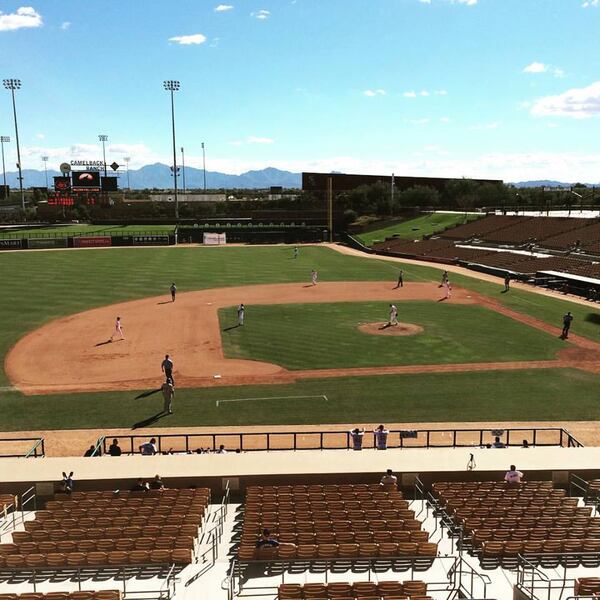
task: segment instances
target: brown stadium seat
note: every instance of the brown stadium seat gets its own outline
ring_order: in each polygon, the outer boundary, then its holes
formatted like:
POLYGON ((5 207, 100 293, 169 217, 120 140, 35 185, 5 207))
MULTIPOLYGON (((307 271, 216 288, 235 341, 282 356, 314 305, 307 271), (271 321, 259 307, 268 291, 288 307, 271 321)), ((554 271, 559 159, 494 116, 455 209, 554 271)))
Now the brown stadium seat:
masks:
POLYGON ((87 552, 86 561, 88 566, 102 566, 108 564, 108 555, 106 552, 98 551, 87 552))

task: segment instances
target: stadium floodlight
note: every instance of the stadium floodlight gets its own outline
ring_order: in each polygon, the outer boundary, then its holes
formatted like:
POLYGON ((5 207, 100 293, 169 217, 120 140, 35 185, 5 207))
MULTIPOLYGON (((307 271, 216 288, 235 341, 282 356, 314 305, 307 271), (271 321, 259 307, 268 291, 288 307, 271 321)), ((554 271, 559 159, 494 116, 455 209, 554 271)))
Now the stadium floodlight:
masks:
POLYGON ((23 181, 20 151, 20 147, 18 129, 18 124, 16 108, 15 94, 15 90, 19 90, 21 87, 21 80, 11 78, 9 79, 4 79, 3 82, 4 87, 11 92, 12 98, 14 122, 17 151, 17 166, 19 174, 19 184, 22 210, 24 211, 25 207, 25 203, 23 185, 23 181))
POLYGON ((4 148, 4 144, 6 143, 10 143, 10 137, 8 136, 0 136, 0 144, 2 160, 3 179, 3 183, 5 190, 7 185, 6 176, 5 159, 4 148))
POLYGON ((49 159, 49 156, 42 156, 41 158, 44 163, 45 177, 46 188, 48 191, 48 178, 47 167, 47 163, 49 159))
POLYGON ((131 191, 130 185, 129 172, 129 163, 131 159, 132 158, 128 156, 123 158, 126 164, 127 178, 127 183, 128 191, 131 191))
POLYGON ((163 83, 164 89, 170 92, 171 100, 172 133, 173 155, 173 175, 174 187, 175 215, 177 221, 179 218, 177 185, 177 152, 175 128, 174 96, 174 92, 180 90, 180 82, 176 80, 165 80, 163 83))
POLYGON ((98 138, 101 143, 102 141, 103 154, 104 174, 105 177, 107 177, 107 168, 105 150, 105 144, 108 140, 108 136, 106 135, 98 135, 98 138))

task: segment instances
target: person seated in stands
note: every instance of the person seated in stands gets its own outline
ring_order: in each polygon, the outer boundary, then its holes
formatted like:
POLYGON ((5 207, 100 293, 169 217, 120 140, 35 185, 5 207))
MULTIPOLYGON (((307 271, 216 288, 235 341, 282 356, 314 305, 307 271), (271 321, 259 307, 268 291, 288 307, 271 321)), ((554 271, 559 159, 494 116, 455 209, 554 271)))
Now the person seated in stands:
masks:
POLYGON ((380 481, 380 485, 387 491, 397 489, 397 477, 393 473, 392 469, 387 469, 386 474, 383 475, 380 481))
POLYGON ((492 444, 492 448, 504 448, 507 446, 501 441, 499 436, 495 436, 494 443, 492 444))
POLYGON ((62 474, 63 478, 60 484, 60 488, 59 492, 62 493, 69 494, 73 491, 74 485, 73 475, 73 471, 71 471, 68 476, 64 471, 62 474))
POLYGON ((121 456, 122 452, 122 451, 118 444, 118 441, 115 437, 109 447, 109 455, 112 456, 121 456))
POLYGON ((147 482, 145 482, 143 478, 138 478, 138 479, 131 489, 132 492, 144 492, 148 491, 149 487, 147 482))
POLYGON ((280 547, 280 542, 271 536, 270 530, 265 527, 262 532, 260 539, 256 543, 256 548, 271 547, 280 547))
POLYGON ((508 484, 520 484, 524 476, 523 473, 517 470, 515 465, 510 465, 510 470, 506 472, 504 479, 508 484))
POLYGON ((152 490, 164 490, 165 486, 160 476, 161 475, 156 474, 153 480, 150 482, 149 487, 152 490))
POLYGON ((91 445, 86 451, 84 454, 84 457, 90 457, 94 455, 95 447, 94 445, 91 445))
POLYGON ((362 450, 363 437, 366 430, 359 430, 359 428, 354 428, 356 429, 351 430, 350 434, 352 441, 353 446, 353 450, 358 451, 362 450))
POLYGON ((139 446, 139 450, 142 455, 153 455, 157 454, 156 438, 151 438, 150 442, 146 442, 139 446))
POLYGON ((227 451, 222 443, 219 447, 219 448, 216 453, 219 454, 226 454, 227 452, 227 451))
POLYGON ((378 428, 374 430, 374 434, 376 443, 377 450, 387 450, 387 440, 389 433, 389 429, 388 431, 382 423, 378 428))

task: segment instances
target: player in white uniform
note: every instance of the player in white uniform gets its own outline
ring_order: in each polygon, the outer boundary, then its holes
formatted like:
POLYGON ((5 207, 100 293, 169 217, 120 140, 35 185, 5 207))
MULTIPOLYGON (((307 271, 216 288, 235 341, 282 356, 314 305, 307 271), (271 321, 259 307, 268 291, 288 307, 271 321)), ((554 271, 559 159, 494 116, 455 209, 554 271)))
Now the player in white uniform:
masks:
POLYGON ((119 336, 119 338, 124 340, 125 338, 123 331, 121 322, 121 318, 119 316, 116 318, 115 327, 115 331, 111 337, 110 340, 112 342, 115 336, 119 336))
POLYGON ((238 326, 242 326, 244 325, 245 311, 245 307, 243 303, 238 306, 237 314, 238 318, 238 326))
POLYGON ((397 308, 395 304, 390 304, 389 319, 389 325, 393 325, 396 326, 398 325, 398 321, 397 316, 398 316, 398 312, 397 308))
POLYGON ((451 285, 448 279, 447 278, 444 284, 445 292, 445 298, 446 300, 451 298, 451 289, 452 291, 451 285))
POLYGON ((311 272, 311 276, 312 286, 317 285, 318 277, 318 273, 317 271, 313 269, 311 272))
POLYGON ((299 249, 296 245, 296 247, 294 247, 294 254, 293 258, 296 259, 298 258, 299 254, 299 249))

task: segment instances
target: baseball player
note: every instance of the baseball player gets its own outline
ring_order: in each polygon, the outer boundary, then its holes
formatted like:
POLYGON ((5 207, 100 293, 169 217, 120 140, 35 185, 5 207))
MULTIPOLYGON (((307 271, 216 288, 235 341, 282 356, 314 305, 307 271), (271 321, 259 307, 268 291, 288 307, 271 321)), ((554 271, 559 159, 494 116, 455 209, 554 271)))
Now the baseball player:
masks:
POLYGON ((163 409, 163 413, 168 414, 172 414, 172 405, 175 394, 174 386, 170 378, 165 381, 161 387, 162 392, 164 401, 163 409))
POLYGON ((245 311, 245 307, 243 303, 241 303, 238 307, 237 312, 238 322, 238 326, 243 326, 244 324, 245 311))
POLYGON ((174 281, 170 287, 170 291, 172 299, 172 302, 174 302, 176 297, 177 288, 174 281))
POLYGON ((296 259, 298 258, 299 254, 299 249, 296 245, 296 247, 294 247, 294 253, 293 258, 296 259))
POLYGON ((452 290, 451 285, 448 279, 447 278, 444 284, 445 292, 445 298, 443 299, 447 300, 451 298, 451 292, 452 290))
POLYGON ((313 269, 311 272, 311 277, 312 285, 315 286, 317 285, 318 277, 318 273, 317 271, 313 269))
POLYGON ((123 331, 121 322, 121 318, 118 316, 116 319, 115 326, 115 330, 113 334, 110 339, 111 343, 113 341, 114 337, 118 335, 120 339, 124 340, 125 338, 123 331))
POLYGON ((174 384, 173 377, 172 379, 172 374, 174 366, 173 362, 168 354, 167 354, 161 364, 161 369, 165 376, 166 380, 170 380, 174 384))
POLYGON ((389 323, 390 327, 392 325, 396 326, 398 325, 398 321, 397 317, 398 315, 398 311, 396 305, 392 304, 390 304, 389 317, 389 323))
POLYGON ((403 287, 403 270, 400 270, 399 272, 398 279, 396 287, 396 289, 402 287, 403 287))
POLYGON ((445 270, 442 275, 441 283, 439 287, 443 287, 447 284, 449 279, 448 272, 445 270))

